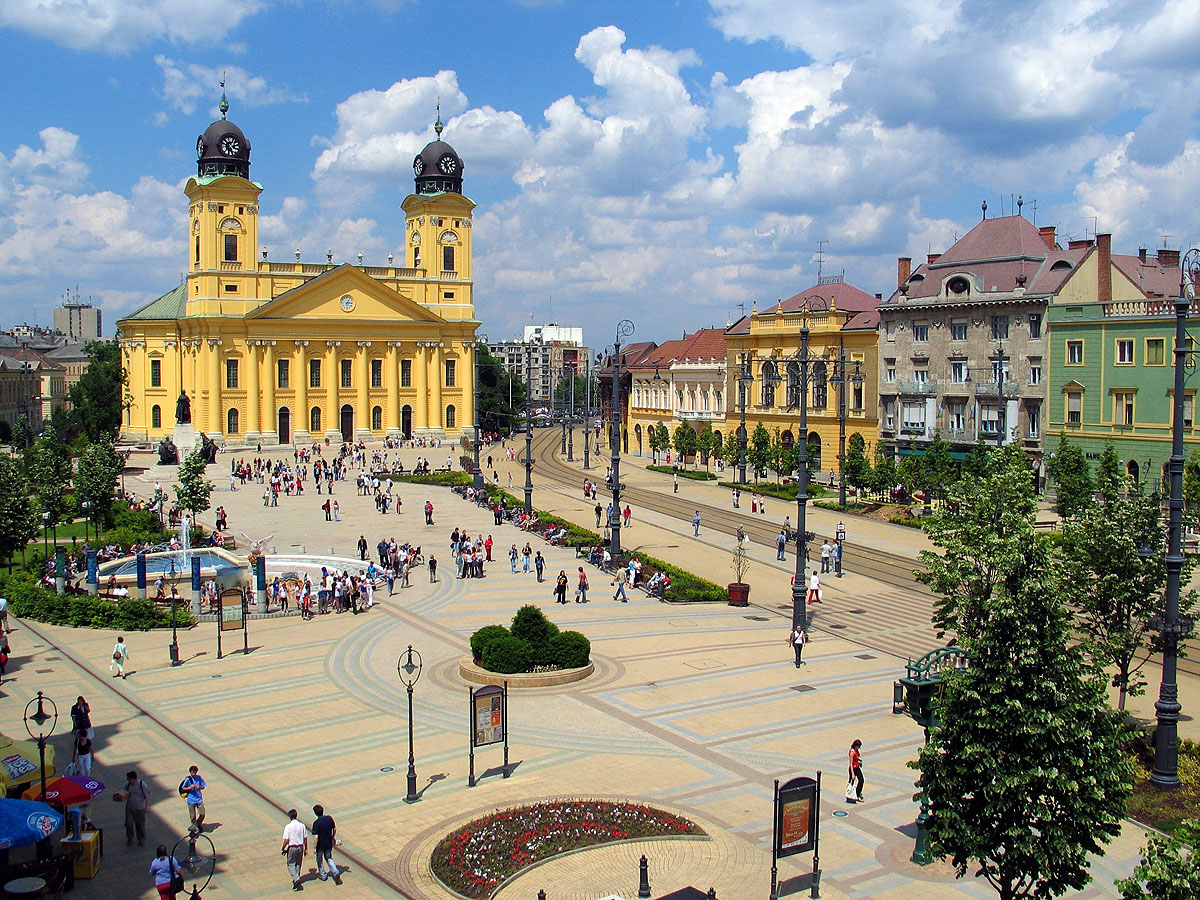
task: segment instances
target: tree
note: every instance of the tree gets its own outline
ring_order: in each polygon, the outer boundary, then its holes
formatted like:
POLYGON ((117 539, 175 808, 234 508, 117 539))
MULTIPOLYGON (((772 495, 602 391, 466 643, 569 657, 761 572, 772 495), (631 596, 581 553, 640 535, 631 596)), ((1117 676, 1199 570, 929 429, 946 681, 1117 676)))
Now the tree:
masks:
POLYGON ((121 426, 124 387, 128 376, 121 366, 119 346, 115 343, 95 341, 87 346, 89 361, 78 382, 70 388, 68 396, 79 419, 80 426, 91 442, 96 443, 106 436, 115 437, 121 426))
POLYGON ((1186 505, 1194 518, 1200 508, 1200 446, 1192 450, 1185 462, 1183 482, 1183 493, 1186 505))
POLYGON ((717 445, 717 433, 713 431, 709 423, 705 422, 696 435, 696 448, 704 462, 706 472, 717 445))
POLYGON ((860 495, 871 486, 871 467, 865 453, 865 440, 860 433, 854 432, 849 437, 847 453, 843 465, 842 476, 850 487, 855 488, 856 494, 860 495))
POLYGON ((660 452, 665 452, 671 445, 671 438, 670 433, 666 425, 660 420, 654 427, 660 449, 660 452))
POLYGON ((1116 885, 1122 892, 1122 900, 1193 900, 1200 877, 1200 819, 1185 819, 1171 836, 1152 835, 1138 865, 1130 878, 1116 881, 1116 885))
POLYGON ((1119 455, 1111 441, 1106 441, 1098 462, 1095 480, 1096 490, 1105 502, 1113 502, 1126 488, 1128 480, 1122 466, 1119 455))
POLYGON ((785 443, 780 440, 775 465, 778 473, 785 475, 799 472, 799 455, 798 448, 795 442, 785 443))
POLYGON ((943 438, 938 430, 926 451, 925 460, 926 490, 932 493, 940 499, 944 499, 950 483, 956 480, 956 465, 950 453, 949 445, 943 438))
POLYGON ((0 484, 4 485, 0 493, 0 555, 8 564, 11 572, 13 554, 23 549, 36 532, 37 523, 30 499, 28 483, 20 465, 14 458, 0 455, 0 484))
POLYGON ((1025 569, 1027 554, 1037 541, 1034 524, 1037 507, 1024 453, 1013 443, 986 458, 985 471, 980 478, 964 478, 950 487, 945 504, 924 520, 926 533, 943 552, 921 551, 924 568, 916 577, 938 594, 933 620, 941 635, 955 631, 960 641, 970 639, 976 629, 983 626, 994 596, 1025 569))
POLYGON ((1094 487, 1088 464, 1080 447, 1068 439, 1065 433, 1062 433, 1056 450, 1049 462, 1048 471, 1056 483, 1056 511, 1060 517, 1066 519, 1076 515, 1091 503, 1094 487))
POLYGON ((899 482, 904 485, 905 493, 912 498, 916 492, 927 488, 927 474, 924 456, 917 456, 914 452, 901 457, 896 469, 896 476, 899 482))
POLYGON ((821 442, 819 436, 814 432, 808 435, 806 443, 807 467, 809 471, 809 477, 811 483, 815 477, 820 476, 818 469, 821 463, 821 442))
POLYGON ((673 443, 681 464, 686 469, 686 457, 695 454, 697 447, 697 435, 688 423, 682 422, 675 428, 673 443))
POLYGON ((44 527, 52 527, 62 522, 67 508, 66 490, 71 480, 71 462, 67 446, 63 443, 55 426, 47 424, 31 458, 29 469, 29 479, 36 498, 44 527))
POLYGON ((179 508, 190 514, 193 524, 197 514, 208 509, 210 505, 210 496, 214 485, 203 477, 206 462, 201 452, 197 449, 187 454, 179 464, 178 473, 179 484, 174 487, 179 508))
MULTIPOLYGON (((1064 604, 1068 587, 1047 535, 1035 535, 1029 542, 1006 539, 1026 550, 1003 584, 995 586, 981 606, 980 623, 960 638, 971 656, 968 668, 943 672, 941 692, 935 700, 939 720, 912 767, 921 770, 918 785, 929 798, 931 847, 939 857, 949 857, 960 878, 972 864, 1002 900, 1031 897, 1050 899, 1089 882, 1088 858, 1118 834, 1130 788, 1130 762, 1119 743, 1120 719, 1107 707, 1105 684, 1085 665, 1079 647, 1070 645, 1070 618, 1064 604)), ((1005 459, 980 492, 986 499, 1008 495, 1014 453, 1003 453, 1005 459)), ((1030 532, 1034 510, 1025 507, 1030 532)))
MULTIPOLYGON (((1116 496, 1102 504, 1093 504, 1073 519, 1064 522, 1062 545, 1074 601, 1080 615, 1080 628, 1086 635, 1085 646, 1099 668, 1112 666, 1111 684, 1118 689, 1118 709, 1124 710, 1127 696, 1143 695, 1146 682, 1137 675, 1154 651, 1161 650, 1159 633, 1151 629, 1150 620, 1161 608, 1161 599, 1166 581, 1165 560, 1157 550, 1163 546, 1163 533, 1158 521, 1159 498, 1134 492, 1129 496, 1116 496), (1139 552, 1144 540, 1157 551, 1144 558, 1139 552), (1147 655, 1138 662, 1135 657, 1145 649, 1147 655)), ((1189 615, 1195 604, 1195 593, 1181 598, 1181 615, 1189 615)), ((1182 582, 1187 585, 1194 560, 1188 557, 1183 565, 1182 582)))
POLYGON ((727 464, 732 467, 737 467, 740 462, 741 455, 740 426, 738 426, 730 436, 729 440, 725 442, 724 449, 724 459, 727 464))
POLYGON ((73 480, 77 500, 81 509, 85 509, 89 520, 96 522, 98 531, 107 522, 109 512, 114 502, 116 482, 122 470, 124 461, 113 447, 113 434, 107 434, 100 441, 87 444, 78 460, 73 480))
POLYGON ((525 380, 508 371, 501 360, 491 354, 484 343, 477 343, 479 377, 479 427, 486 433, 512 433, 518 418, 522 415, 526 391, 525 380))
POLYGON ((756 483, 761 473, 762 475, 770 465, 770 455, 771 435, 761 420, 756 426, 750 437, 750 443, 747 453, 749 461, 753 468, 756 483))
POLYGON ((891 488, 896 484, 896 472, 895 459, 881 442, 876 445, 872 484, 876 492, 886 497, 891 488))
POLYGON ((662 424, 661 421, 656 425, 650 426, 648 430, 648 441, 652 454, 653 461, 656 465, 659 453, 666 449, 662 442, 658 426, 662 424))

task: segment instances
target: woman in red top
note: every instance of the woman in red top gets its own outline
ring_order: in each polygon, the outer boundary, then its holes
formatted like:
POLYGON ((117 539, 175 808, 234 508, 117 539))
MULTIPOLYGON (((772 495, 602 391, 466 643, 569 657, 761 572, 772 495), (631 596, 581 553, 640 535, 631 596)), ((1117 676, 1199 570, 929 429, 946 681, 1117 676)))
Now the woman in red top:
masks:
POLYGON ((857 799, 860 803, 863 799, 864 780, 862 770, 862 759, 860 749, 863 742, 856 738, 851 745, 849 752, 849 780, 851 784, 857 783, 856 791, 857 799))

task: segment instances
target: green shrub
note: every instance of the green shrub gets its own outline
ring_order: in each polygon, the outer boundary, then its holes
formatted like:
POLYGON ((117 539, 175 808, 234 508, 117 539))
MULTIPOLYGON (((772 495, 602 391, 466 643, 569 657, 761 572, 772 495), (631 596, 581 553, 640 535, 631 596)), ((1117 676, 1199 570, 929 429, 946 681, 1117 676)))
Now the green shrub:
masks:
POLYGON ((899 515, 897 516, 891 516, 887 519, 890 523, 912 528, 919 529, 923 528, 920 519, 899 515))
POLYGON ((537 606, 530 604, 521 607, 513 618, 510 628, 511 634, 524 640, 534 646, 547 643, 551 638, 559 632, 558 627, 546 617, 545 613, 537 606))
MULTIPOLYGON (((794 502, 796 497, 797 488, 794 481, 785 484, 765 481, 760 481, 756 483, 738 484, 734 482, 720 481, 719 486, 730 489, 735 488, 740 488, 744 494, 753 493, 778 499, 794 502)), ((809 499, 822 497, 827 493, 826 489, 810 480, 807 491, 809 499)), ((743 503, 748 505, 750 498, 744 497, 743 503)))
POLYGON ((601 537, 596 532, 555 516, 538 512, 539 522, 550 525, 567 527, 567 544, 571 546, 583 545, 590 546, 601 543, 601 537))
POLYGON ((728 589, 661 560, 640 553, 636 555, 644 565, 665 573, 671 577, 671 584, 668 596, 675 600, 690 602, 728 602, 728 589))
POLYGON ((645 468, 650 471, 703 481, 716 480, 718 476, 710 472, 703 470, 688 470, 676 469, 671 466, 657 465, 649 465, 645 468))
POLYGON ((113 529, 128 528, 143 534, 149 539, 160 538, 163 532, 157 513, 148 509, 131 509, 126 503, 118 502, 113 506, 113 529))
POLYGON ((524 673, 533 666, 533 651, 528 642, 510 634, 497 636, 483 647, 482 662, 484 668, 491 672, 502 674, 524 673))
POLYGON ((549 641, 549 648, 552 663, 562 668, 579 668, 587 665, 590 658, 590 641, 581 633, 574 631, 556 633, 549 641))
POLYGON ((498 637, 509 634, 508 629, 501 625, 488 625, 477 630, 470 638, 470 645, 473 659, 481 659, 483 655, 483 650, 486 645, 498 637))
MULTIPOLYGON (((60 595, 25 577, 15 575, 6 579, 3 588, 15 616, 49 624, 117 630, 142 631, 170 626, 171 616, 169 606, 160 606, 151 601, 129 598, 115 601, 91 595, 60 595)), ((179 627, 187 627, 195 623, 187 603, 178 603, 176 610, 176 622, 179 627)))
POLYGON ((460 471, 453 471, 449 472, 432 472, 422 475, 407 474, 403 475, 389 475, 385 476, 395 482, 452 487, 470 485, 473 481, 472 476, 466 472, 460 471))

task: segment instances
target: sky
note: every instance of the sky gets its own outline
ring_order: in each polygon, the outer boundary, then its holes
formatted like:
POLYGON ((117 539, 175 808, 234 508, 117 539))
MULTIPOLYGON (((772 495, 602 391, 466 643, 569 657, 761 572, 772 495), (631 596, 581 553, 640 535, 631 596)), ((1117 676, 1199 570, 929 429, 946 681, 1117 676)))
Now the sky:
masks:
POLYGON ((226 76, 230 113, 252 142, 251 177, 262 184, 260 241, 274 259, 333 259, 379 265, 402 248, 402 198, 413 190, 411 160, 430 139, 438 101, 447 139, 464 160, 464 193, 477 203, 473 231, 476 313, 491 340, 516 337, 525 323, 582 325, 590 347, 610 345, 617 320, 633 320, 636 340, 667 341, 699 327, 722 327, 756 303, 760 308, 815 284, 819 270, 886 297, 895 287, 896 257, 941 252, 986 214, 1022 213, 1039 225, 1057 225, 1060 241, 1111 232, 1115 251, 1192 246, 1200 239, 1200 137, 1200 0, 455 0, 2 0, 0 15, 0 329, 24 322, 46 324, 67 290, 102 307, 108 334, 119 317, 178 285, 187 262, 185 180, 195 173, 195 139, 218 114, 222 73, 226 76))

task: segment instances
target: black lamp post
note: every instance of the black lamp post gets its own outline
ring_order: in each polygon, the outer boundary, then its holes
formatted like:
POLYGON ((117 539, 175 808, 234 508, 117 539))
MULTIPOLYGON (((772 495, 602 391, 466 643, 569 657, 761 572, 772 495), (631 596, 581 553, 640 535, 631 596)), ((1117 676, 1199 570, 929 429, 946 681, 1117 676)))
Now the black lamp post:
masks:
POLYGON ((738 379, 739 387, 740 415, 740 427, 738 433, 739 451, 737 480, 739 484, 746 484, 746 466, 747 446, 746 411, 747 395, 750 387, 753 383, 753 377, 751 373, 748 353, 740 353, 740 360, 741 373, 738 379))
POLYGON ((567 462, 573 462, 573 441, 575 406, 576 367, 573 365, 564 369, 569 372, 570 387, 568 425, 567 462))
MULTIPOLYGON (((829 379, 837 385, 839 394, 838 408, 839 414, 839 450, 837 458, 839 465, 838 473, 839 483, 839 506, 846 507, 846 490, 844 474, 844 464, 845 460, 847 407, 845 395, 848 363, 845 353, 844 343, 839 348, 839 355, 833 367, 833 376, 829 379)), ((848 377, 854 385, 862 384, 861 362, 854 361, 854 373, 848 377)))
POLYGON ((38 691, 36 697, 28 702, 24 711, 24 723, 28 733, 37 742, 39 753, 41 796, 44 803, 46 794, 45 748, 47 739, 53 734, 58 720, 57 706, 51 698, 44 696, 43 691, 38 691), (45 711, 48 703, 51 712, 45 711), (31 708, 36 705, 36 711, 31 712, 31 708), (31 723, 36 727, 36 731, 31 723))
POLYGON ((484 487, 484 477, 480 467, 480 441, 481 427, 479 385, 480 380, 479 353, 479 346, 481 342, 487 344, 487 335, 476 334, 474 348, 474 438, 473 442, 474 450, 473 464, 474 468, 474 479, 473 486, 476 491, 482 491, 484 487))
POLYGON ((415 768, 413 728, 413 689, 421 674, 422 662, 420 654, 409 645, 404 657, 398 660, 397 669, 400 679, 406 687, 408 698, 408 729, 409 749, 407 779, 407 791, 405 802, 412 803, 420 800, 416 788, 417 778, 415 768))
POLYGON ((621 339, 634 333, 635 327, 631 320, 624 319, 617 323, 613 348, 613 379, 610 436, 612 489, 612 513, 610 519, 610 552, 615 559, 621 555, 620 530, 621 515, 620 500, 621 485, 620 476, 620 452, 622 415, 621 384, 621 339))
MULTIPOLYGON (((567 412, 566 401, 560 389, 559 394, 559 399, 561 406, 560 414, 561 424, 561 446, 560 453, 565 456, 567 452, 567 412)), ((566 376, 566 366, 564 365, 559 367, 559 373, 560 385, 565 382, 566 376)), ((554 385, 552 368, 551 373, 551 410, 553 413, 553 393, 554 385)))
POLYGON ((169 657, 171 666, 176 667, 180 665, 179 651, 177 637, 177 584, 178 572, 173 556, 170 560, 170 571, 171 597, 170 595, 172 640, 169 646, 169 657))
MULTIPOLYGON (((1007 359, 1002 342, 998 340, 996 354, 997 360, 995 378, 997 389, 997 439, 996 443, 997 449, 1002 447, 1006 438, 1006 404, 1004 395, 1005 381, 1005 364, 1007 359)), ((925 493, 928 495, 928 488, 925 493)))
POLYGON ((172 848, 171 856, 179 861, 181 869, 185 869, 192 880, 191 892, 186 895, 187 900, 200 900, 203 890, 208 888, 215 871, 215 846, 210 836, 202 832, 194 824, 189 826, 188 833, 177 841, 172 848), (187 855, 180 860, 180 850, 185 843, 187 848, 187 855), (202 841, 207 843, 207 847, 197 846, 202 841))
POLYGON ((85 519, 85 544, 90 538, 90 532, 91 510, 92 504, 89 500, 84 500, 80 503, 80 507, 84 513, 85 519))
POLYGON ((531 390, 532 372, 532 345, 526 345, 526 415, 525 428, 526 440, 524 465, 525 469, 524 500, 524 512, 526 516, 531 516, 533 511, 532 504, 532 458, 531 454, 532 436, 532 394, 531 390))
POLYGON ((589 443, 589 435, 592 409, 590 396, 592 379, 591 370, 591 357, 589 352, 585 357, 585 403, 586 409, 584 417, 583 428, 584 447, 583 468, 586 470, 590 468, 589 443))

